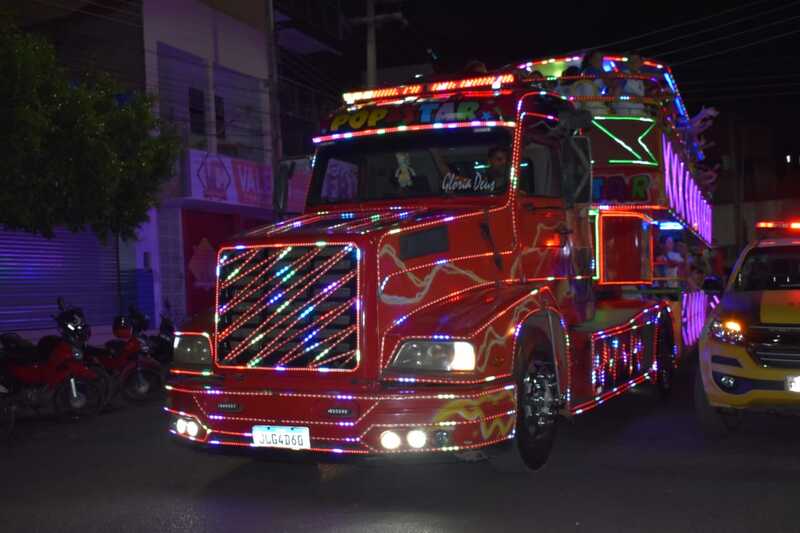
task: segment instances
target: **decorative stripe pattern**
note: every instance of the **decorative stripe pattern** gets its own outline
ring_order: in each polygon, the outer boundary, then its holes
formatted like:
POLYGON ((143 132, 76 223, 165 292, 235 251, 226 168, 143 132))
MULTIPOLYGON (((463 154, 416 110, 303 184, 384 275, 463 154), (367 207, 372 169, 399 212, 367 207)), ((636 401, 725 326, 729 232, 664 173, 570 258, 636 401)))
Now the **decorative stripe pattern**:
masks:
POLYGON ((359 250, 352 244, 332 244, 318 242, 306 244, 242 247, 222 251, 219 266, 216 322, 217 362, 222 366, 284 370, 296 369, 326 371, 355 369, 359 363, 358 328, 357 313, 360 306, 358 290, 359 250))

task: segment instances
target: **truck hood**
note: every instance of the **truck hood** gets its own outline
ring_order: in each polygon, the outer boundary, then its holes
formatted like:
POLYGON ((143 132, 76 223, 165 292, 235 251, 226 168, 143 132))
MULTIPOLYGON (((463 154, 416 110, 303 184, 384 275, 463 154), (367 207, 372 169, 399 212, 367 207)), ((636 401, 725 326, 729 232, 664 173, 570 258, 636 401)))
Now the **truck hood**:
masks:
POLYGON ((322 211, 307 214, 247 232, 233 244, 252 244, 261 243, 266 238, 276 237, 307 238, 315 237, 321 239, 328 237, 366 235, 372 237, 379 237, 393 230, 400 229, 417 224, 451 220, 457 216, 480 210, 478 208, 462 206, 446 207, 422 207, 404 208, 388 207, 356 210, 322 211))
POLYGON ((724 295, 719 310, 720 316, 727 316, 740 318, 747 323, 776 324, 800 324, 800 290, 772 290, 768 291, 756 291, 730 292, 724 295))

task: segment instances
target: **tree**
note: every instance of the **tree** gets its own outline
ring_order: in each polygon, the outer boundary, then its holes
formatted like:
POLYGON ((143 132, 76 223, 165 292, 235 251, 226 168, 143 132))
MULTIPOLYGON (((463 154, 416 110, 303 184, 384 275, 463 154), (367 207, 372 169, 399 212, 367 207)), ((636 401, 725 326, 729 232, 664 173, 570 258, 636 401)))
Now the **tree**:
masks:
POLYGON ((90 228, 102 239, 114 234, 126 239, 134 237, 137 227, 147 220, 147 211, 157 204, 159 190, 171 177, 180 146, 178 137, 153 114, 153 97, 137 92, 125 93, 119 84, 106 75, 85 76, 79 80, 70 80, 57 62, 53 48, 42 38, 25 33, 12 26, 5 25, 0 28, 0 142, 3 155, 0 159, 0 226, 51 236, 55 227, 62 226, 74 231, 90 228))

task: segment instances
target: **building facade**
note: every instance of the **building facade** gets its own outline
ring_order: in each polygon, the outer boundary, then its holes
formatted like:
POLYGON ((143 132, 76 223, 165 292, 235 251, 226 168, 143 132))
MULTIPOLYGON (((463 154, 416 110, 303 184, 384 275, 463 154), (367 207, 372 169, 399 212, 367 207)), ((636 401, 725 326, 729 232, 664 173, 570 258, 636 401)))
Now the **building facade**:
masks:
MULTIPOLYGON (((0 247, 14 249, 11 268, 0 269, 0 291, 14 290, 18 299, 0 304, 0 331, 50 328, 53 305, 58 294, 87 310, 87 318, 99 330, 111 323, 113 316, 134 303, 156 318, 169 300, 176 321, 212 307, 216 248, 221 241, 249 228, 273 221, 272 170, 282 143, 299 162, 290 182, 289 211, 302 211, 310 170, 305 162, 310 135, 322 115, 335 104, 334 89, 317 81, 313 64, 321 54, 334 54, 339 19, 330 12, 315 25, 300 19, 293 2, 276 3, 274 14, 276 32, 273 40, 268 27, 270 1, 226 2, 222 0, 158 0, 89 2, 61 0, 43 8, 20 2, 23 27, 51 38, 61 62, 76 73, 89 67, 110 73, 128 87, 156 95, 156 113, 176 128, 184 144, 174 177, 164 189, 159 206, 151 210, 135 241, 100 243, 92 234, 60 232, 53 240, 0 230, 0 247), (276 95, 287 99, 283 107, 270 98, 270 46, 277 41, 280 47, 273 57, 303 65, 306 76, 280 68, 280 83, 274 83, 276 95), (320 28, 321 36, 307 29, 320 28), (35 262, 41 256, 52 260, 35 262)), ((307 4, 313 12, 313 4, 329 6, 338 2, 307 4)))

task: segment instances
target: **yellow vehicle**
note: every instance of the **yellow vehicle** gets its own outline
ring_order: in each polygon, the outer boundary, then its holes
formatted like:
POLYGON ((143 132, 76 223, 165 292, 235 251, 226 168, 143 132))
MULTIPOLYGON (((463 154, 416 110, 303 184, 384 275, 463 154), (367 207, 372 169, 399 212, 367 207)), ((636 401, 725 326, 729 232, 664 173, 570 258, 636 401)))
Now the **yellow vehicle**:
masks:
POLYGON ((695 382, 695 408, 700 425, 710 436, 721 436, 737 425, 744 411, 780 412, 796 410, 800 414, 800 222, 758 222, 757 227, 757 240, 749 245, 738 259, 724 292, 720 282, 707 281, 706 290, 722 293, 709 321, 705 325, 699 344, 699 364, 695 382))

